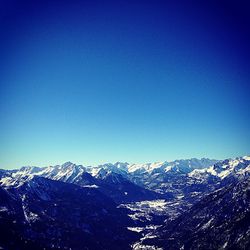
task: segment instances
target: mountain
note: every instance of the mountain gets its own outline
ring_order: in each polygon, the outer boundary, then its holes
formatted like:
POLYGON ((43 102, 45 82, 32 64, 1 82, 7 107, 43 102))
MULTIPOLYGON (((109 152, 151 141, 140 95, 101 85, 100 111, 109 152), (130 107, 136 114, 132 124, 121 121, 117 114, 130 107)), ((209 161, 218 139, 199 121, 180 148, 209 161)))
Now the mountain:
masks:
POLYGON ((157 238, 145 240, 144 244, 150 244, 167 249, 250 249, 250 178, 249 176, 239 180, 232 181, 227 185, 217 190, 206 196, 189 210, 173 221, 169 221, 166 225, 159 229, 157 238))
POLYGON ((51 166, 43 168, 33 167, 25 167, 15 170, 4 170, 0 171, 0 185, 5 186, 17 186, 29 180, 35 176, 40 176, 55 180, 76 184, 82 186, 91 186, 99 189, 99 191, 108 196, 118 203, 131 202, 158 199, 178 199, 180 203, 185 204, 187 208, 199 200, 203 195, 216 189, 218 185, 223 185, 228 174, 232 178, 237 178, 242 175, 249 173, 249 157, 241 157, 234 159, 228 159, 223 161, 219 161, 203 158, 199 160, 194 158, 186 160, 178 160, 170 162, 139 164, 131 164, 118 162, 114 164, 108 163, 95 167, 78 165, 68 162, 61 165, 51 166))
POLYGON ((249 174, 250 166, 249 168, 250 161, 250 157, 244 156, 246 157, 240 157, 233 159, 227 159, 223 161, 217 163, 213 165, 208 168, 201 170, 196 170, 192 173, 200 174, 200 177, 204 177, 205 175, 214 176, 222 180, 229 176, 239 177, 240 176, 249 174))
POLYGON ((201 160, 194 158, 186 160, 178 160, 170 162, 161 162, 141 164, 131 164, 118 162, 114 164, 108 163, 94 167, 90 166, 85 167, 81 165, 77 165, 70 162, 67 162, 61 165, 51 166, 42 168, 29 166, 14 170, 1 170, 0 174, 2 185, 18 185, 19 181, 24 181, 32 176, 37 175, 56 180, 60 180, 65 182, 74 183, 84 172, 90 173, 94 177, 103 179, 101 175, 105 175, 108 173, 118 174, 138 185, 154 190, 155 188, 162 180, 159 176, 165 176, 166 179, 175 175, 185 175, 195 169, 203 169, 210 166, 219 161, 216 160, 212 160, 204 158, 200 159, 201 160), (6 180, 2 178, 6 176, 6 180))
POLYGON ((132 182, 123 175, 119 169, 112 165, 106 165, 99 168, 96 176, 91 176, 91 170, 81 165, 76 165, 70 162, 67 162, 61 165, 51 166, 43 168, 33 167, 22 167, 20 170, 8 171, 4 174, 0 180, 0 185, 8 187, 9 186, 18 186, 30 180, 35 176, 39 176, 54 180, 62 181, 64 182, 76 184, 83 187, 89 186, 87 187, 97 188, 101 192, 110 197, 115 201, 119 203, 123 202, 127 202, 143 200, 150 200, 160 198, 161 196, 153 191, 143 188, 132 182))
POLYGON ((169 193, 173 195, 180 195, 181 192, 177 191, 182 187, 178 188, 178 182, 181 186, 185 185, 187 174, 191 172, 195 169, 201 169, 206 168, 218 162, 217 160, 212 160, 205 158, 200 159, 192 158, 193 159, 182 160, 178 160, 170 162, 155 163, 147 164, 141 164, 143 165, 135 164, 129 166, 129 176, 130 180, 139 185, 159 193, 169 193))
POLYGON ((114 164, 109 163, 93 167, 79 165, 69 162, 59 165, 41 168, 29 166, 14 170, 0 170, 0 246, 4 249, 60 249, 118 249, 149 249, 248 249, 250 228, 249 211, 250 156, 220 161, 205 159, 192 159, 167 162, 139 164, 131 164, 118 162, 114 164))
MULTIPOLYGON (((97 183, 99 183, 100 191, 102 192, 113 199, 118 203, 130 202, 135 201, 150 200, 162 198, 164 198, 163 195, 157 193, 153 191, 149 190, 137 185, 124 177, 123 175, 115 173, 116 172, 107 172, 105 175, 99 176, 97 183)), ((102 172, 102 168, 100 171, 102 172)))
POLYGON ((125 228, 133 223, 127 216, 125 210, 119 209, 113 201, 94 188, 85 188, 72 184, 59 181, 50 180, 46 178, 37 176, 17 187, 13 187, 8 189, 1 188, 0 191, 0 226, 1 230, 0 239, 0 246, 4 249, 61 249, 115 249, 118 244, 120 249, 127 249, 128 244, 138 236, 125 228), (120 232, 115 235, 114 232, 120 232))

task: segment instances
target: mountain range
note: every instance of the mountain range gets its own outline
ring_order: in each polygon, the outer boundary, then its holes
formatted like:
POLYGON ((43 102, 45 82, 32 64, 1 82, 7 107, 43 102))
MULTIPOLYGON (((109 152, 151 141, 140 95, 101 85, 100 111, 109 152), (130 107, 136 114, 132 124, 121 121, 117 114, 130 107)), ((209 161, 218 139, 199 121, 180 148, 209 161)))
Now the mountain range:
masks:
POLYGON ((114 164, 109 163, 97 166, 83 166, 68 162, 61 165, 51 166, 41 168, 28 166, 13 170, 0 169, 0 248, 5 249, 172 249, 250 249, 250 222, 249 218, 250 204, 250 157, 245 156, 227 160, 195 159, 181 160, 142 164, 132 164, 118 162, 114 164))

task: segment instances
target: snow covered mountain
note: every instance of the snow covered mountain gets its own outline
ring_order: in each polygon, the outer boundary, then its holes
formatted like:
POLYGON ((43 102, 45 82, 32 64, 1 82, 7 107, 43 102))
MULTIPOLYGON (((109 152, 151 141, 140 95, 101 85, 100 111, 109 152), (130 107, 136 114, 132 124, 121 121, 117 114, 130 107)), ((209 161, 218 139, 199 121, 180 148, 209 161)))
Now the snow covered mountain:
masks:
POLYGON ((118 162, 114 164, 109 163, 93 167, 78 165, 69 162, 59 165, 41 168, 37 167, 24 167, 14 170, 0 170, 0 247, 6 249, 35 249, 56 249, 60 248, 69 249, 117 249, 117 245, 122 249, 158 249, 157 246, 166 249, 247 249, 249 245, 249 234, 250 230, 249 209, 250 157, 246 156, 222 161, 203 159, 178 160, 170 162, 139 164, 131 164, 118 162), (222 228, 223 234, 216 232, 217 228, 222 228), (83 235, 85 240, 80 240, 83 235), (214 239, 213 245, 210 239, 214 239))
POLYGON ((69 162, 60 165, 44 167, 45 168, 33 167, 29 166, 14 170, 1 170, 0 175, 2 185, 17 185, 22 182, 28 180, 34 176, 42 176, 50 179, 73 183, 79 179, 82 174, 86 172, 99 179, 104 179, 105 175, 116 174, 120 175, 127 179, 132 181, 137 184, 150 188, 151 179, 157 179, 156 176, 160 174, 168 175, 179 174, 186 174, 195 169, 202 169, 210 166, 217 162, 217 160, 201 159, 199 160, 194 158, 187 160, 178 160, 171 162, 161 162, 141 164, 131 164, 118 162, 114 164, 109 163, 97 166, 88 166, 86 167, 69 162))
POLYGON ((247 175, 249 175, 250 169, 250 165, 249 167, 250 161, 250 157, 246 156, 245 157, 241 157, 234 159, 227 159, 210 166, 210 167, 202 169, 196 169, 192 171, 189 175, 190 177, 198 179, 205 179, 210 177, 213 176, 219 179, 220 180, 222 180, 229 176, 239 177, 247 175))
POLYGON ((2 174, 2 177, 1 182, 3 186, 17 186, 28 180, 32 179, 35 176, 40 176, 55 180, 58 180, 71 183, 84 172, 86 172, 86 168, 81 165, 77 165, 70 162, 67 162, 61 165, 51 166, 50 166, 42 168, 29 166, 20 168, 21 169, 5 171, 5 174, 2 174))
POLYGON ((89 167, 84 167, 81 165, 76 165, 70 162, 67 162, 62 165, 51 166, 43 168, 33 167, 23 167, 19 170, 5 171, 0 180, 0 184, 4 187, 11 187, 9 186, 17 187, 30 180, 36 176, 39 176, 54 180, 61 181, 68 183, 72 183, 84 187, 93 188, 97 188, 101 192, 110 197, 117 202, 129 202, 134 201, 155 199, 161 197, 161 195, 154 192, 143 187, 137 185, 126 178, 124 174, 120 174, 120 169, 112 165, 105 165, 108 169, 100 165, 99 170, 94 177, 91 174, 93 170, 89 167))

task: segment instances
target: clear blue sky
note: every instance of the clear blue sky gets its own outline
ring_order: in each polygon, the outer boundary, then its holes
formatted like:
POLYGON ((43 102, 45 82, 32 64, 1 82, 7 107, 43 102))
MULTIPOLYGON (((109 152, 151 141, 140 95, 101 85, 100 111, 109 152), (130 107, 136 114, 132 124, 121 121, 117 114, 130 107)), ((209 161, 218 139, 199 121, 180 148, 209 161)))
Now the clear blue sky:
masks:
POLYGON ((249 8, 237 2, 224 4, 209 3, 177 4, 163 3, 159 1, 117 1, 105 3, 90 1, 1 1, 0 19, 1 33, 0 51, 1 55, 0 70, 0 134, 1 138, 0 151, 0 168, 14 168, 26 165, 36 165, 41 166, 69 161, 85 164, 98 164, 106 162, 126 161, 131 162, 147 162, 196 157, 224 158, 250 154, 249 63, 249 8))

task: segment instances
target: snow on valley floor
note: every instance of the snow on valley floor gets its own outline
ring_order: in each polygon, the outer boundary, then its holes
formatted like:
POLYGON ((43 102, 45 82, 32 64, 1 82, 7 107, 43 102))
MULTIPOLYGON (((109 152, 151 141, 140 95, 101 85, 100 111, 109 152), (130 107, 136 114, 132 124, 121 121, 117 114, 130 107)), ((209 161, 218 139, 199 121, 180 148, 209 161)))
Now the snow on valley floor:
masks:
POLYGON ((158 236, 155 233, 155 229, 160 228, 165 221, 163 220, 176 218, 185 208, 184 202, 181 197, 173 201, 167 201, 163 199, 154 200, 128 203, 119 205, 118 208, 127 208, 129 211, 128 216, 133 219, 138 226, 136 227, 128 227, 128 231, 129 230, 137 232, 141 234, 140 240, 132 245, 132 249, 137 250, 141 249, 146 250, 144 249, 160 250, 161 248, 150 246, 143 245, 143 240, 150 238, 154 238, 158 236))
POLYGON ((123 204, 121 204, 117 207, 122 208, 126 208, 130 211, 129 212, 128 216, 132 218, 135 221, 146 222, 150 222, 154 221, 156 217, 166 217, 166 219, 174 219, 184 211, 191 206, 182 198, 184 197, 179 197, 181 198, 169 201, 162 199, 147 201, 149 200, 139 202, 135 202, 123 204))
POLYGON ((118 207, 130 209, 129 210, 129 217, 136 221, 147 222, 149 222, 153 220, 153 216, 160 215, 160 216, 164 215, 164 211, 166 210, 166 206, 167 202, 164 200, 154 200, 152 201, 147 201, 135 202, 124 204, 122 204, 118 207))
POLYGON ((128 227, 128 229, 132 231, 141 232, 142 236, 139 241, 138 241, 131 245, 132 249, 135 250, 144 250, 148 249, 153 250, 160 250, 162 249, 155 246, 151 246, 145 245, 144 246, 143 241, 146 239, 152 238, 156 238, 157 237, 154 232, 154 230, 162 226, 158 225, 148 225, 145 227, 128 227))

